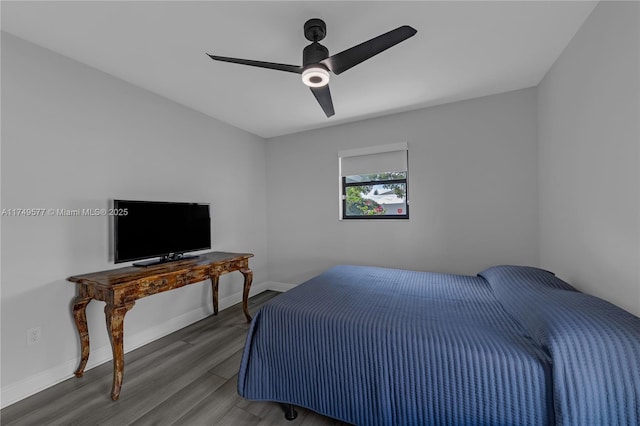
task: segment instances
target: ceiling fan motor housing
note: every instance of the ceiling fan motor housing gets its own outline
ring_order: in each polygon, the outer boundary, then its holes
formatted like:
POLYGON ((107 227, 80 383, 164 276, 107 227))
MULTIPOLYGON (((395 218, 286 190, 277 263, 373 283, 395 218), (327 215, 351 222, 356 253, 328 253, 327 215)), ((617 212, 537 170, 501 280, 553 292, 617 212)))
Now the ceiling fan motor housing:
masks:
POLYGON ((311 64, 317 64, 321 61, 325 59, 329 56, 329 52, 327 48, 320 44, 316 42, 314 42, 305 47, 303 51, 303 66, 307 66, 311 64))

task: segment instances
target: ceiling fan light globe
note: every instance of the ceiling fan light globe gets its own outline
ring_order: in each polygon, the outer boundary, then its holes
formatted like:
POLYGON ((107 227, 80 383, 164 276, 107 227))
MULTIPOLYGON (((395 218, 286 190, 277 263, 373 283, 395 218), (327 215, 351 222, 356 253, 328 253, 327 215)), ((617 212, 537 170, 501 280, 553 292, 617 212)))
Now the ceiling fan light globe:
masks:
POLYGON ((326 86, 329 82, 330 77, 329 72, 325 69, 321 67, 312 67, 305 69, 302 73, 302 80, 304 84, 310 87, 321 87, 326 86))

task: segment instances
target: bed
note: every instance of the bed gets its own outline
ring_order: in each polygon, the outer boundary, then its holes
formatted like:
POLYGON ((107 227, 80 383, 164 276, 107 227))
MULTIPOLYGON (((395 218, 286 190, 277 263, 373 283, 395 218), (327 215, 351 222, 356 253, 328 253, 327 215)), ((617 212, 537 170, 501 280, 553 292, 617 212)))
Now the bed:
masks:
POLYGON ((579 292, 548 271, 529 267, 499 266, 487 269, 476 276, 466 276, 360 266, 337 266, 266 303, 256 314, 250 326, 240 368, 238 383, 239 394, 249 400, 274 401, 293 406, 301 406, 333 418, 357 425, 640 425, 640 318, 602 300, 579 292))

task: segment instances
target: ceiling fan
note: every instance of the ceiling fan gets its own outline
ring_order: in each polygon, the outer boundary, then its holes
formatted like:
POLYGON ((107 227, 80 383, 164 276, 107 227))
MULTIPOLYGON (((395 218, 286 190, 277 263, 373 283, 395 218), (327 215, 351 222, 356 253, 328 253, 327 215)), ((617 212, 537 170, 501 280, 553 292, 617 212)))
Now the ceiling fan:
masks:
POLYGON ((207 54, 214 60, 253 66, 301 74, 303 83, 308 86, 328 118, 334 115, 334 109, 328 84, 331 72, 337 75, 399 43, 411 37, 418 32, 410 26, 402 26, 329 57, 329 50, 318 42, 326 36, 326 25, 323 20, 314 18, 307 21, 304 25, 304 35, 311 43, 303 49, 303 65, 301 66, 225 57, 207 54))

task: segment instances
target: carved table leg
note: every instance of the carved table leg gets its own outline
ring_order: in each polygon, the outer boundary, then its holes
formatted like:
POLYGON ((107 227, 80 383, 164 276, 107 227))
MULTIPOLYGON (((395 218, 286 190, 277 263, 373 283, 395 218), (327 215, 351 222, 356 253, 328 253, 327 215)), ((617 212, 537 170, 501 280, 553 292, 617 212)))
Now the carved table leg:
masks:
POLYGON ((213 274, 209 277, 211 278, 212 285, 213 303, 214 315, 218 315, 218 303, 219 299, 218 298, 219 276, 218 274, 213 274))
POLYGON ((114 368, 113 369, 113 381, 111 395, 111 399, 115 401, 119 398, 123 379, 124 363, 123 334, 124 317, 127 311, 133 307, 134 301, 121 306, 114 306, 107 304, 105 307, 105 312, 107 327, 112 347, 114 368))
POLYGON ((244 277, 243 297, 242 304, 244 314, 247 320, 247 322, 251 322, 252 318, 249 313, 248 306, 248 302, 249 294, 253 276, 252 270, 247 267, 247 268, 240 270, 244 277))
POLYGON ((86 306, 91 300, 91 298, 84 296, 84 291, 80 290, 81 295, 80 295, 75 298, 73 306, 73 314, 80 341, 81 349, 81 358, 80 363, 77 369, 74 373, 76 377, 82 377, 89 357, 90 349, 90 345, 89 336, 86 313, 86 306))

